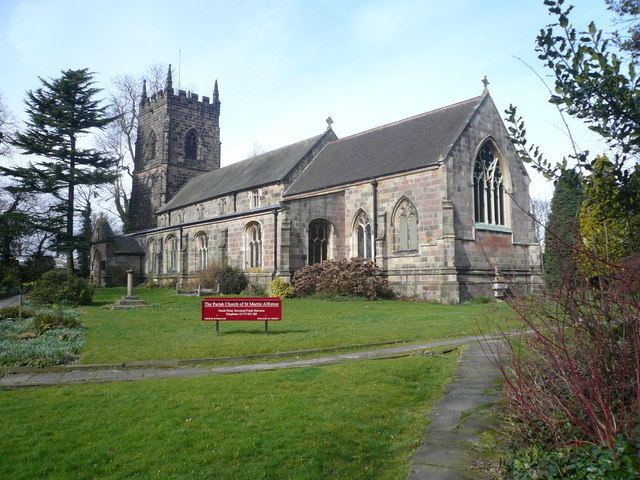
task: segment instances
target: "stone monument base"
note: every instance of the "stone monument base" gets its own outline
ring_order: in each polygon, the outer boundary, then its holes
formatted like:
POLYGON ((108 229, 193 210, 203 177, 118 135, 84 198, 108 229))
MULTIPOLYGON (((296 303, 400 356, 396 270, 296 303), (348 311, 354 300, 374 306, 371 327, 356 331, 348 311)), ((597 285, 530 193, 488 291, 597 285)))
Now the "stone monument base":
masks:
POLYGON ((130 295, 132 296, 125 296, 119 299, 112 305, 112 309, 117 310, 123 309, 138 308, 142 307, 147 306, 147 303, 136 296, 130 295))

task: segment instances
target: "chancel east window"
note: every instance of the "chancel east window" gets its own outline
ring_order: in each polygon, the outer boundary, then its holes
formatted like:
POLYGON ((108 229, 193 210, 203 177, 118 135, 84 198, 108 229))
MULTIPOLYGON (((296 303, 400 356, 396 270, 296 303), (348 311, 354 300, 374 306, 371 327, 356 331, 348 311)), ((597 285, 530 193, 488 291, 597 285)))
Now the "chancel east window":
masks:
POLYGON ((505 209, 503 173, 499 163, 499 158, 495 149, 491 143, 487 142, 481 148, 475 160, 474 167, 474 200, 475 222, 480 223, 496 225, 505 225, 505 209))
POLYGON ((315 219, 309 225, 308 259, 309 265, 316 264, 328 259, 329 245, 331 226, 327 220, 321 219, 315 219))
POLYGON ((372 227, 369 218, 364 211, 360 211, 358 214, 354 223, 355 250, 358 257, 370 260, 372 259, 372 227))
POLYGON ((184 147, 184 158, 189 160, 193 160, 197 159, 198 141, 197 136, 197 132, 195 129, 191 129, 185 134, 184 147))
POLYGON ((248 225, 246 229, 246 265, 250 268, 258 268, 262 267, 262 233, 260 224, 253 222, 248 225))
POLYGON ((207 243, 207 236, 204 234, 198 234, 195 239, 196 249, 196 268, 199 270, 205 270, 207 266, 208 248, 207 243))
POLYGON ((402 198, 396 207, 394 218, 394 233, 395 251, 400 252, 416 252, 418 249, 418 237, 417 232, 418 218, 416 209, 413 203, 408 198, 402 198))

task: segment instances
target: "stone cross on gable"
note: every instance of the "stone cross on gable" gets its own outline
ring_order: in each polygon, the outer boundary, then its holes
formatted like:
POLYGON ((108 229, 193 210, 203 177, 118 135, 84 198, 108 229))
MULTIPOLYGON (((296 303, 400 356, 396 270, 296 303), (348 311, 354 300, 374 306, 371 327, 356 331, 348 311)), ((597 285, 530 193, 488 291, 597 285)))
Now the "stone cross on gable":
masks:
POLYGON ((488 80, 486 75, 485 75, 482 80, 481 80, 484 86, 484 91, 486 92, 488 90, 488 86, 490 82, 488 80))

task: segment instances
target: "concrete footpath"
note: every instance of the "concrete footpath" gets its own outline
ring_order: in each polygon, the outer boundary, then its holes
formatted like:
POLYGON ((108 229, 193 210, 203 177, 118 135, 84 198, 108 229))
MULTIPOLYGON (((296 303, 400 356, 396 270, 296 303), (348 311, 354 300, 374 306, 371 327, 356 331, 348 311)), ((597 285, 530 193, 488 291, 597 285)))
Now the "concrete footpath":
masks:
POLYGON ((41 370, 17 373, 8 373, 0 377, 0 387, 11 388, 60 385, 142 380, 149 379, 192 377, 196 376, 236 374, 281 369, 326 365, 346 362, 400 357, 410 355, 418 351, 442 347, 451 347, 468 344, 476 344, 484 338, 479 336, 470 336, 453 339, 443 340, 425 343, 400 346, 313 358, 265 363, 260 363, 226 366, 214 366, 198 365, 187 367, 173 367, 151 366, 139 368, 117 368, 111 367, 97 368, 76 367, 70 366, 62 370, 41 370))
POLYGON ((496 388, 501 374, 484 352, 482 344, 475 342, 462 355, 456 372, 443 397, 427 414, 428 424, 427 430, 410 464, 408 480, 455 480, 484 478, 481 472, 469 470, 468 464, 474 449, 480 440, 480 434, 490 426, 488 410, 498 399, 496 388))

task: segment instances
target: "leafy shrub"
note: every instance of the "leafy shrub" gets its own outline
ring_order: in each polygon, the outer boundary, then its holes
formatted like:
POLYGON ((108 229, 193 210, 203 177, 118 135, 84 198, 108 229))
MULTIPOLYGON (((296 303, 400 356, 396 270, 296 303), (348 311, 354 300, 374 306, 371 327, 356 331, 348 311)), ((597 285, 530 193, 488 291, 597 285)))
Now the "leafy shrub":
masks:
POLYGON ((217 289, 218 287, 220 274, 224 271, 224 266, 220 264, 215 262, 210 262, 205 269, 198 272, 195 277, 195 283, 200 285, 203 289, 217 289))
POLYGON ((36 312, 33 318, 33 327, 39 332, 45 332, 48 330, 59 328, 76 328, 81 326, 77 313, 71 310, 57 308, 59 309, 44 309, 36 312))
POLYGON ((627 441, 619 436, 613 448, 601 447, 586 445, 574 447, 552 448, 534 446, 518 450, 510 454, 505 464, 505 470, 511 480, 548 479, 557 479, 614 480, 632 480, 638 478, 640 466, 638 460, 640 453, 640 435, 635 443, 627 441))
POLYGON ((474 305, 483 304, 487 304, 492 303, 496 300, 490 296, 480 295, 472 298, 471 297, 470 303, 474 305))
POLYGON ((94 290, 93 286, 84 279, 78 277, 67 270, 61 269, 55 269, 47 272, 38 280, 33 283, 33 287, 28 297, 36 304, 54 304, 77 305, 86 305, 91 303, 94 290))
POLYGON ((9 322, 0 320, 0 365, 37 366, 57 365, 74 361, 84 345, 84 329, 80 327, 72 328, 57 328, 38 333, 33 323, 33 318, 9 322))
POLYGON ((294 289, 292 285, 286 282, 280 278, 276 278, 269 283, 268 291, 271 296, 282 298, 290 298, 293 294, 294 289))
POLYGON ((240 268, 227 265, 219 272, 218 277, 219 291, 223 294, 238 294, 247 288, 248 282, 245 273, 240 268))
POLYGON ((249 276, 248 281, 248 285, 244 293, 258 297, 263 297, 267 295, 266 289, 259 283, 255 280, 252 280, 249 276))
POLYGON ((316 294, 334 296, 342 295, 361 296, 373 301, 379 298, 391 298, 393 294, 387 279, 381 275, 380 269, 372 262, 356 258, 351 259, 329 260, 318 264, 307 266, 295 273, 293 280, 294 295, 301 296, 316 294))
POLYGON ((35 313, 33 309, 23 306, 21 310, 19 305, 11 305, 0 308, 0 319, 17 319, 21 317, 26 318, 32 317, 35 313))

